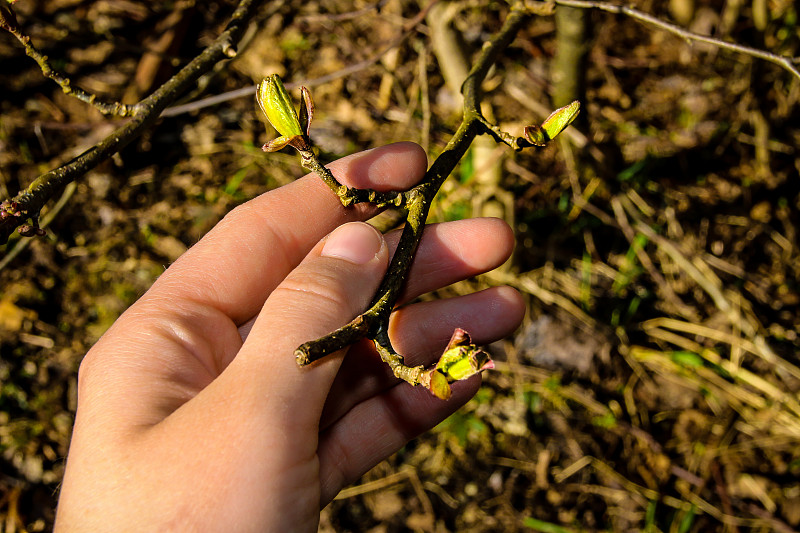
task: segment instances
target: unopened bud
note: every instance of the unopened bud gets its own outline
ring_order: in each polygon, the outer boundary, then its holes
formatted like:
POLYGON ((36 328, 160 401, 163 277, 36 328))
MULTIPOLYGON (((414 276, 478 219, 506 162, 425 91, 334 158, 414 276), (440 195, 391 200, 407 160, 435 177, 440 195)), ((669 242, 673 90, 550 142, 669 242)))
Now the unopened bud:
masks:
POLYGON ((580 110, 580 102, 576 100, 570 104, 555 111, 542 123, 542 128, 550 139, 554 139, 559 134, 570 124, 575 120, 580 110))
POLYGON ((259 105, 269 121, 281 136, 290 138, 299 135, 303 135, 298 115, 284 86, 279 76, 275 74, 264 79, 257 87, 257 100, 259 105))
POLYGON ((314 108, 313 101, 309 92, 305 87, 301 87, 302 98, 299 119, 287 92, 280 79, 276 74, 265 78, 257 87, 257 101, 262 110, 275 129, 282 135, 266 144, 261 148, 267 152, 273 152, 281 149, 288 145, 293 147, 303 154, 310 152, 311 148, 308 136, 314 108))

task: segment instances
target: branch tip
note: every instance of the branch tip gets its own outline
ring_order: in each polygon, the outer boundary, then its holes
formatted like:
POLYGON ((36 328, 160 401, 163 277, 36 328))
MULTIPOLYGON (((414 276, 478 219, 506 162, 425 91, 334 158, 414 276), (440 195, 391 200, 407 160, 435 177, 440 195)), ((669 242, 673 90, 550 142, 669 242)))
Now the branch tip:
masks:
POLYGON ((297 349, 294 353, 296 361, 299 367, 303 367, 309 365, 311 362, 309 355, 303 348, 305 345, 297 349))

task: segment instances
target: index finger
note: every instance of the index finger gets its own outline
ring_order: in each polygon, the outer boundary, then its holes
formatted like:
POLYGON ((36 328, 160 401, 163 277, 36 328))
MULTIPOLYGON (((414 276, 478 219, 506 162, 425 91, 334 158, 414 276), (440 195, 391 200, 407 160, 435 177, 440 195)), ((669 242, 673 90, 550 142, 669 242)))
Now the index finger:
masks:
MULTIPOLYGON (((240 324, 257 314, 269 294, 322 237, 346 222, 368 219, 378 213, 373 206, 362 204, 347 208, 343 207, 333 192, 315 175, 309 174, 290 184, 262 195, 234 209, 204 237, 172 265, 157 281, 148 293, 151 298, 185 299, 212 306, 240 324)), ((419 181, 424 174, 427 164, 425 152, 417 144, 405 142, 393 144, 358 153, 331 163, 328 167, 340 182, 351 187, 385 190, 405 190, 419 181)))

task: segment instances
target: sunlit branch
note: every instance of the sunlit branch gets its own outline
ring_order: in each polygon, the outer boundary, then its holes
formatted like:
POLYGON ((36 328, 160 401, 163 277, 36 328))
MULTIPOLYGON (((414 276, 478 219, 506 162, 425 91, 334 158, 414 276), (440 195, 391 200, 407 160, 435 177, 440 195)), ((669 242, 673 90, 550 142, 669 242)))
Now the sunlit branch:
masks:
MULTIPOLYGON (((338 330, 324 337, 306 343, 299 347, 295 353, 298 364, 306 365, 352 344, 357 340, 365 337, 373 340, 382 358, 391 368, 395 376, 413 385, 421 384, 431 389, 433 393, 444 399, 449 393, 449 387, 441 384, 442 376, 438 377, 442 389, 438 389, 432 381, 435 370, 423 371, 422 367, 410 367, 405 364, 402 356, 393 349, 387 333, 390 315, 398 301, 407 274, 410 268, 423 233, 429 209, 441 186, 453 171, 478 134, 500 135, 480 113, 481 92, 480 85, 487 75, 491 67, 508 47, 528 17, 528 13, 520 9, 512 9, 499 32, 484 45, 462 86, 463 102, 463 118, 460 125, 442 152, 434 161, 419 184, 405 193, 406 221, 398 245, 386 274, 369 309, 338 330)), ((477 347, 468 345, 469 353, 479 353, 477 347)), ((485 367, 477 363, 472 370, 476 372, 485 367)))
POLYGON ((798 66, 800 58, 793 58, 782 56, 762 50, 734 43, 723 41, 719 39, 697 33, 668 22, 634 8, 601 2, 585 0, 554 0, 554 4, 570 7, 589 9, 594 9, 617 14, 622 14, 671 33, 687 40, 707 43, 717 47, 771 62, 780 66, 800 79, 800 70, 798 66))
POLYGON ((220 61, 236 55, 235 47, 242 35, 252 15, 262 0, 242 0, 233 14, 227 27, 214 42, 148 97, 136 105, 132 118, 101 141, 64 165, 40 176, 13 198, 0 203, 0 244, 5 243, 13 231, 31 220, 35 222, 41 208, 65 186, 109 158, 139 136, 157 120, 161 112, 180 95, 185 92, 204 74, 220 61))

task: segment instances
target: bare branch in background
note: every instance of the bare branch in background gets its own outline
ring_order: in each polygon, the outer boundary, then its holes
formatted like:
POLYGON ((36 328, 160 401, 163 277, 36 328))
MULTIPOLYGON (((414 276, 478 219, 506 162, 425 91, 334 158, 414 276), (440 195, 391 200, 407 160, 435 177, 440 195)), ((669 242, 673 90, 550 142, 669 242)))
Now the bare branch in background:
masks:
POLYGON ((136 106, 127 105, 120 102, 105 102, 99 99, 95 94, 88 92, 81 88, 73 85, 71 80, 65 75, 55 70, 49 62, 49 58, 38 50, 33 44, 30 37, 22 31, 10 6, 4 3, 0 8, 0 27, 13 35, 22 45, 26 54, 37 62, 44 76, 48 77, 60 86, 65 94, 72 96, 83 102, 91 105, 106 115, 125 117, 134 114, 136 106))
MULTIPOLYGON (((696 33, 665 21, 634 8, 601 2, 585 0, 554 0, 555 5, 587 9, 596 9, 612 13, 624 15, 664 30, 685 39, 709 44, 741 54, 761 59, 778 65, 791 73, 800 80, 800 70, 798 66, 800 58, 793 58, 782 56, 762 50, 725 41, 696 33)), ((537 5, 542 2, 530 2, 537 5)))
MULTIPOLYGON (((261 0, 242 0, 237 7, 226 29, 215 41, 152 94, 134 106, 133 117, 103 140, 66 164, 40 176, 13 198, 5 200, 0 206, 0 244, 7 242, 8 238, 17 228, 29 223, 36 228, 40 209, 65 186, 115 154, 151 126, 167 106, 188 89, 206 72, 218 62, 235 56, 237 44, 261 0)), ((8 17, 3 17, 3 28, 13 28, 14 24, 8 24, 8 17)))

